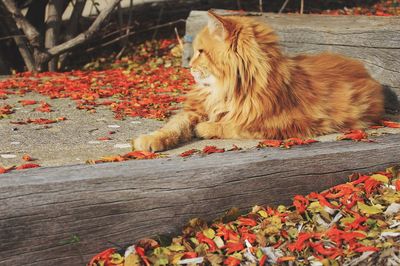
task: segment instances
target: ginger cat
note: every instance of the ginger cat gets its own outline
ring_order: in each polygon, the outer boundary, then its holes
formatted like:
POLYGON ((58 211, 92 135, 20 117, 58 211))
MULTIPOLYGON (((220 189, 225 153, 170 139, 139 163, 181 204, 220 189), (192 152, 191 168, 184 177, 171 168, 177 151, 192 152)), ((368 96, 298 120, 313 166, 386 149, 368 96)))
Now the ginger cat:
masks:
POLYGON ((248 17, 220 16, 210 11, 208 25, 198 35, 193 43, 194 55, 190 62, 191 71, 198 85, 188 95, 182 111, 171 118, 164 127, 148 135, 142 135, 133 141, 134 150, 163 151, 174 147, 180 143, 188 141, 195 136, 202 138, 257 139, 284 139, 292 137, 306 138, 350 128, 366 128, 369 124, 379 121, 384 112, 384 98, 381 84, 372 78, 360 62, 340 55, 328 53, 290 57, 283 55, 278 44, 278 39, 273 30, 266 25, 248 17))

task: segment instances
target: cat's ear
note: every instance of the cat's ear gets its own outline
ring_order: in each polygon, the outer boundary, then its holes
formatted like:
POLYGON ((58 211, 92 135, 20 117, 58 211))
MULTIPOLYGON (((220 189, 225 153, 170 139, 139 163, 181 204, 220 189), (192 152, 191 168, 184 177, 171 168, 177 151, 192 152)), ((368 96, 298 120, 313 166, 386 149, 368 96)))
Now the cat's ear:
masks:
POLYGON ((227 22, 223 17, 218 15, 211 10, 209 10, 208 13, 208 28, 210 33, 218 38, 218 39, 225 40, 228 35, 227 22))

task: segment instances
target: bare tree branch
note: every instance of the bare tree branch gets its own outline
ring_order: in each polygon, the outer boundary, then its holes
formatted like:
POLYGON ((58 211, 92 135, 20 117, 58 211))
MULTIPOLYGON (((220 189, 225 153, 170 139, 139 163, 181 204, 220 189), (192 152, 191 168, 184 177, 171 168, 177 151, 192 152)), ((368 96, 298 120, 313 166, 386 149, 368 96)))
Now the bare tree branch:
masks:
POLYGON ((133 0, 130 0, 129 13, 129 15, 126 29, 125 36, 126 37, 121 40, 123 46, 119 53, 117 54, 116 58, 119 59, 121 58, 128 45, 129 36, 131 23, 132 21, 133 2, 133 0))
MULTIPOLYGON (((65 37, 65 41, 67 41, 73 38, 73 37, 77 35, 79 26, 79 22, 82 15, 82 13, 86 4, 87 0, 75 0, 75 4, 68 22, 68 26, 67 27, 65 37)), ((64 69, 65 63, 70 53, 66 52, 66 53, 61 54, 59 60, 60 69, 64 69)))
POLYGON ((28 39, 30 44, 35 47, 39 47, 40 46, 39 33, 36 29, 22 14, 15 3, 14 0, 1 0, 7 10, 12 16, 18 27, 18 28, 23 29, 22 30, 28 39))
POLYGON ((66 40, 70 40, 71 39, 77 34, 78 30, 79 20, 82 15, 83 10, 86 4, 87 0, 76 0, 75 5, 72 12, 71 16, 69 20, 68 25, 66 32, 66 40))
MULTIPOLYGON (((85 32, 78 35, 72 39, 51 48, 46 51, 41 53, 37 55, 36 60, 36 64, 42 64, 48 62, 52 57, 57 56, 68 51, 77 46, 84 43, 92 37, 100 28, 102 24, 108 17, 115 8, 120 2, 122 0, 113 0, 107 7, 103 9, 89 28, 85 32)), ((7 1, 9 0, 2 0, 7 1)))
POLYGON ((289 1, 290 0, 285 0, 285 1, 280 9, 278 13, 281 14, 279 13, 283 13, 282 12, 286 7, 289 1))
POLYGON ((28 46, 26 36, 21 36, 20 33, 21 33, 17 26, 15 22, 11 17, 5 15, 4 19, 4 23, 5 23, 10 34, 14 35, 13 36, 14 41, 28 70, 31 71, 36 71, 36 68, 34 58, 28 46))

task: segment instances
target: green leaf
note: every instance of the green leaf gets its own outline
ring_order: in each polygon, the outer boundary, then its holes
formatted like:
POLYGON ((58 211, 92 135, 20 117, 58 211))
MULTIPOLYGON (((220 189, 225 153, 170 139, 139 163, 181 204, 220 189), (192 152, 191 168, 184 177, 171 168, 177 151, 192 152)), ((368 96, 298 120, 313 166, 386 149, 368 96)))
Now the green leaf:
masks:
POLYGON ((172 244, 174 245, 169 246, 169 249, 172 251, 184 251, 185 249, 185 247, 181 245, 176 244, 172 244))
POLYGON ((369 214, 375 214, 382 213, 381 205, 377 205, 371 206, 365 204, 361 202, 358 202, 357 205, 359 209, 362 213, 369 214))

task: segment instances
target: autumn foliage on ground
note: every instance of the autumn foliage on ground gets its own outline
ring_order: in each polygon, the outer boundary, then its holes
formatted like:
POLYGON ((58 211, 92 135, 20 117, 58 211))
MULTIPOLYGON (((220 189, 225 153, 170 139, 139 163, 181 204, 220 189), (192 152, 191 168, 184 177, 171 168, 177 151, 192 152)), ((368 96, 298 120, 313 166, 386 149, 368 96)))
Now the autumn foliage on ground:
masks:
POLYGON ((232 209, 223 217, 210 224, 195 218, 189 221, 188 225, 182 229, 182 235, 172 238, 171 243, 161 243, 153 239, 143 239, 124 249, 111 248, 98 254, 89 262, 88 266, 96 266, 170 265, 182 264, 193 265, 271 265, 293 263, 290 265, 400 265, 400 175, 397 167, 392 167, 384 171, 368 175, 362 174, 354 174, 349 177, 349 182, 337 185, 320 193, 313 192, 305 196, 295 195, 291 206, 280 206, 276 208, 256 206, 247 214, 240 216, 238 210, 232 209))
MULTIPOLYGON (((179 104, 184 100, 183 95, 194 82, 188 70, 180 67, 180 54, 179 49, 171 49, 176 46, 176 41, 170 40, 163 40, 158 42, 147 42, 139 46, 133 55, 114 62, 110 64, 103 63, 103 67, 108 66, 107 70, 94 70, 96 62, 88 66, 92 69, 59 73, 49 72, 36 74, 28 72, 18 74, 14 77, 0 82, 0 99, 6 100, 9 94, 22 96, 30 92, 35 92, 53 99, 58 98, 68 98, 76 102, 76 108, 90 112, 96 112, 96 106, 108 106, 115 115, 115 119, 122 119, 126 117, 138 117, 158 119, 164 119, 169 116, 171 112, 179 108, 179 104)), ((0 118, 11 114, 15 111, 11 105, 0 105, 0 118)), ((51 107, 46 102, 42 102, 37 108, 38 111, 51 112, 51 107)), ((40 104, 30 99, 23 99, 19 102, 22 106, 40 104)), ((16 123, 22 123, 27 121, 12 121, 16 123)))

